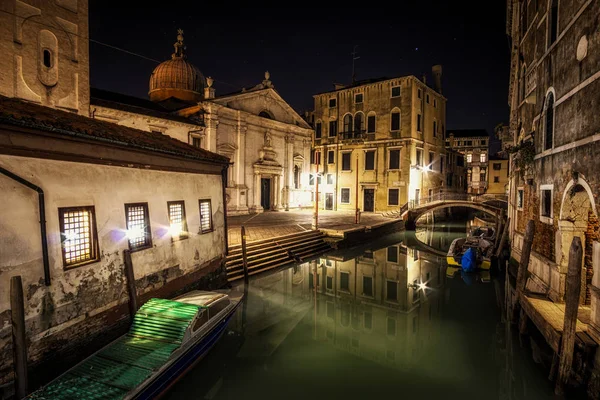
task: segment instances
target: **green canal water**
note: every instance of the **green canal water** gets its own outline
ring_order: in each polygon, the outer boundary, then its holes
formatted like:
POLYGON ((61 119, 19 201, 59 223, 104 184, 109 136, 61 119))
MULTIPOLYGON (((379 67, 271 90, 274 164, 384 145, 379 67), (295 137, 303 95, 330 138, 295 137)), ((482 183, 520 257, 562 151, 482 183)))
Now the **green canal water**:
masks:
POLYGON ((325 255, 315 261, 263 276, 250 282, 246 303, 241 306, 229 325, 227 333, 209 354, 167 393, 168 399, 369 399, 373 398, 458 399, 546 399, 552 397, 553 388, 548 379, 543 357, 529 338, 520 341, 518 335, 508 330, 504 321, 504 281, 501 274, 467 275, 453 274, 444 265, 443 258, 414 241, 419 239, 434 249, 445 251, 455 237, 465 236, 465 224, 458 226, 443 226, 432 232, 422 231, 414 235, 399 233, 354 248, 325 255))

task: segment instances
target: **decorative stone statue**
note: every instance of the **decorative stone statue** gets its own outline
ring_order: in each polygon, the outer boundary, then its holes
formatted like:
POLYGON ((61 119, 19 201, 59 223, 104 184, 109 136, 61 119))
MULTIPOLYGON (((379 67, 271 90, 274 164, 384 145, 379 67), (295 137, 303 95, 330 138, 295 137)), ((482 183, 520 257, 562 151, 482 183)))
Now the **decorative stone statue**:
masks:
POLYGON ((206 81, 207 85, 209 88, 212 87, 214 80, 210 76, 206 78, 206 81))
POLYGON ((272 140, 271 135, 269 131, 268 130, 265 134, 264 139, 264 146, 269 148, 272 147, 272 140))
POLYGON ((185 56, 185 48, 183 34, 184 33, 182 29, 178 29, 177 41, 174 45, 175 52, 171 55, 173 59, 183 57, 185 56))

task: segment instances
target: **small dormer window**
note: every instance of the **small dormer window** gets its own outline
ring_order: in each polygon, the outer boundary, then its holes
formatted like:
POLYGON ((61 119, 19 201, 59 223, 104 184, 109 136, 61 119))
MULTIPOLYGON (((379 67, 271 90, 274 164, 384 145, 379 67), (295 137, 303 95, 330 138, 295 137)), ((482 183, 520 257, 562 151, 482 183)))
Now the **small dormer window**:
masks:
POLYGON ((337 105, 336 98, 333 98, 329 99, 329 108, 335 108, 337 105))
POLYGON ((43 49, 43 63, 46 68, 52 68, 52 52, 48 49, 43 49))
POLYGON ((269 119, 273 119, 271 115, 266 111, 261 111, 259 114, 259 116, 265 118, 269 119))
POLYGON ((362 93, 358 93, 356 94, 355 95, 355 103, 358 104, 363 103, 363 95, 362 93))

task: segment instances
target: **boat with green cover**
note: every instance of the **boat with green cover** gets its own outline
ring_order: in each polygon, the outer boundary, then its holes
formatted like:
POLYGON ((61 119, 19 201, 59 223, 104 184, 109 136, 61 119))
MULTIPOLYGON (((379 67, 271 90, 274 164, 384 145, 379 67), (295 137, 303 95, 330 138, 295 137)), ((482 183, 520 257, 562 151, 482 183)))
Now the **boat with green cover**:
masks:
POLYGON ((212 292, 194 291, 172 300, 153 298, 146 302, 137 312, 128 333, 101 349, 46 385, 29 395, 26 399, 148 399, 156 397, 163 392, 209 351, 222 335, 228 322, 244 296, 240 293, 216 291, 212 292))

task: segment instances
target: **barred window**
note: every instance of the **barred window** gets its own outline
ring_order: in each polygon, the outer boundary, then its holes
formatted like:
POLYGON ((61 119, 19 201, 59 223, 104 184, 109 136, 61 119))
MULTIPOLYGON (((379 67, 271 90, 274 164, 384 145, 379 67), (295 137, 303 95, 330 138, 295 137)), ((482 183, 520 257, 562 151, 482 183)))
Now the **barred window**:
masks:
POLYGON ((200 233, 205 233, 213 231, 212 219, 211 200, 209 199, 203 199, 199 201, 200 213, 200 233))
POLYGON ((169 231, 173 239, 178 238, 183 239, 188 237, 188 233, 186 217, 185 210, 185 204, 183 200, 181 201, 171 201, 167 202, 169 216, 169 220, 170 226, 169 231))
POLYGON ((149 216, 148 203, 131 203, 125 205, 127 233, 130 250, 138 250, 150 247, 152 246, 151 230, 149 216))
POLYGON ((58 208, 59 214, 63 262, 64 268, 78 266, 99 260, 98 241, 96 232, 95 215, 94 206, 85 206, 83 207, 78 207, 58 208))

